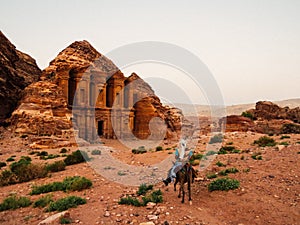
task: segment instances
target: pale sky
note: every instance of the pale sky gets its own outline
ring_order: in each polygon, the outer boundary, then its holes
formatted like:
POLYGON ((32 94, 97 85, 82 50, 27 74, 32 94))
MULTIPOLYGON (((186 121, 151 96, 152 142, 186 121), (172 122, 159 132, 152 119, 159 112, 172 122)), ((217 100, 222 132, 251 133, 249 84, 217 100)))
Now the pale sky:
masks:
MULTIPOLYGON (((159 41, 174 44, 186 49, 198 56, 209 69, 217 82, 227 105, 245 103, 251 103, 260 100, 280 100, 292 98, 300 98, 300 1, 296 0, 229 0, 185 1, 153 1, 138 0, 134 1, 66 0, 35 0, 20 1, 12 0, 0 0, 0 29, 18 49, 31 55, 37 62, 40 68, 44 69, 59 52, 76 40, 88 40, 100 53, 105 54, 120 46, 135 42, 146 41, 159 41)), ((131 70, 136 70, 141 77, 145 78, 159 66, 151 68, 140 66, 131 70)), ((156 72, 162 74, 167 74, 165 79, 172 79, 171 68, 156 72)), ((192 102, 203 103, 201 95, 198 100, 194 95, 192 102)), ((130 73, 129 67, 124 74, 130 73)))

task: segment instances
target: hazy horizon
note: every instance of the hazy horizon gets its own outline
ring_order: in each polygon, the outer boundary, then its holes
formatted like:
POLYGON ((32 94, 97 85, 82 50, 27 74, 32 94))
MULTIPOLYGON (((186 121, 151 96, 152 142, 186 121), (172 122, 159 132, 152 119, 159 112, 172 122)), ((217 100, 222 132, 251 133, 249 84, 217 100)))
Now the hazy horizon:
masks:
MULTIPOLYGON (((14 0, 10 1, 1 0, 0 17, 0 29, 18 49, 30 55, 34 58, 41 69, 46 68, 51 60, 55 58, 58 53, 74 41, 81 40, 88 40, 100 53, 105 54, 116 48, 130 43, 150 40, 171 43, 182 47, 195 54, 206 65, 213 75, 223 95, 225 105, 230 105, 254 103, 260 100, 266 100, 275 101, 300 98, 299 92, 300 86, 300 2, 296 0, 282 1, 260 0, 196 1, 183 2, 177 1, 122 1, 92 1, 71 0, 60 1, 56 0, 44 1, 31 0, 22 2, 14 0)), ((196 104, 205 104, 205 93, 199 94, 191 83, 182 82, 182 74, 173 68, 161 67, 154 65, 152 67, 141 64, 122 69, 125 75, 135 72, 149 83, 160 97, 174 101, 170 90, 150 82, 153 75, 172 81, 181 87, 189 97, 190 101, 196 104)))

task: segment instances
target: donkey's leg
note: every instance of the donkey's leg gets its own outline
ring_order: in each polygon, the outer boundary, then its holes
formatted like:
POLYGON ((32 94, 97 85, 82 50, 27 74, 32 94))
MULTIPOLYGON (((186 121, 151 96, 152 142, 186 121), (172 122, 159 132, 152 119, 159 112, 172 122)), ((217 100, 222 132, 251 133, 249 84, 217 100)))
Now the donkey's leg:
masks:
POLYGON ((176 191, 176 186, 178 182, 177 176, 174 183, 174 191, 176 191))
POLYGON ((185 193, 184 187, 184 183, 182 183, 182 201, 180 202, 184 203, 185 193))
POLYGON ((180 181, 179 193, 178 194, 178 198, 182 197, 181 196, 182 188, 181 182, 180 181))

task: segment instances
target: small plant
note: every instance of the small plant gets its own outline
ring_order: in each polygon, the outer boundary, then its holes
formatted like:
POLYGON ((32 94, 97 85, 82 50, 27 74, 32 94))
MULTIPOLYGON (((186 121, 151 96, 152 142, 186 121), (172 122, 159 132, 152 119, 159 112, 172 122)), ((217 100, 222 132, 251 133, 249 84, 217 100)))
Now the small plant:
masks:
POLYGON ((63 182, 55 182, 39 186, 34 186, 31 192, 30 193, 31 195, 35 195, 43 193, 47 193, 57 191, 80 191, 86 189, 87 189, 92 186, 92 182, 88 179, 84 177, 76 176, 72 177, 68 177, 63 180, 63 182))
POLYGON ((50 204, 52 201, 53 203, 52 196, 53 195, 47 195, 45 196, 44 196, 35 201, 33 205, 35 207, 43 208, 50 204))
POLYGON ((216 165, 219 167, 223 167, 227 166, 223 163, 219 161, 215 163, 217 164, 216 165))
POLYGON ((267 136, 262 136, 264 137, 261 137, 257 140, 256 140, 252 143, 256 144, 261 147, 271 146, 275 146, 276 144, 275 140, 274 139, 267 136))
POLYGON ((9 197, 8 197, 5 199, 3 201, 0 205, 0 211, 3 211, 12 209, 16 209, 30 206, 31 204, 31 200, 26 197, 18 197, 14 195, 9 197))
POLYGON ((300 125, 296 124, 284 124, 281 129, 281 133, 286 134, 292 134, 290 133, 300 134, 300 125))
POLYGON ((227 178, 220 178, 213 181, 208 185, 208 189, 210 192, 218 190, 224 191, 233 190, 238 188, 240 184, 238 180, 227 178))
POLYGON ((125 176, 127 174, 123 171, 119 171, 116 173, 120 176, 125 176))
POLYGON ((67 165, 71 165, 81 163, 89 160, 89 158, 86 152, 78 150, 72 153, 72 154, 67 156, 64 160, 65 164, 67 165))
POLYGON ((96 149, 94 150, 92 150, 91 154, 94 155, 101 155, 101 151, 96 149))
POLYGON ((153 189, 153 185, 141 184, 139 187, 138 191, 137 192, 138 195, 145 195, 148 191, 153 189))
POLYGON ((66 165, 64 161, 57 161, 48 165, 46 165, 47 172, 48 171, 53 172, 57 172, 65 170, 66 165))
POLYGON ((262 156, 261 153, 255 153, 251 155, 251 158, 255 160, 262 160, 262 156))
POLYGON ((170 150, 173 149, 169 147, 167 148, 166 149, 166 150, 170 150))
POLYGON ((252 113, 245 111, 247 112, 242 112, 241 116, 242 115, 244 117, 246 117, 252 120, 253 120, 256 118, 252 115, 254 114, 250 114, 252 113))
POLYGON ((163 149, 163 147, 161 146, 157 146, 156 149, 156 151, 162 151, 163 149))
POLYGON ((54 202, 51 202, 47 210, 48 211, 50 212, 55 211, 64 211, 70 208, 74 208, 78 206, 79 205, 86 204, 86 200, 80 197, 74 196, 69 196, 58 200, 54 202))
POLYGON ((62 148, 60 151, 60 153, 67 153, 67 149, 66 148, 62 148))
POLYGON ((0 162, 0 170, 3 166, 4 168, 7 164, 4 162, 0 162))
POLYGON ((243 160, 245 159, 245 156, 243 154, 240 159, 243 160))
POLYGON ((147 152, 147 151, 144 146, 140 146, 140 147, 137 148, 139 149, 132 149, 132 153, 135 154, 143 154, 147 152))
POLYGON ((220 143, 222 143, 223 137, 223 135, 222 134, 218 134, 214 136, 210 139, 209 144, 220 143))
POLYGON ((233 142, 227 142, 226 145, 233 145, 233 142))
POLYGON ((129 196, 121 198, 119 202, 117 203, 125 205, 129 205, 138 206, 136 207, 142 206, 142 203, 136 198, 130 197, 132 196, 129 196))
POLYGON ((44 151, 40 151, 42 152, 37 152, 37 156, 48 156, 48 152, 44 151))
POLYGON ((72 222, 73 221, 69 218, 64 217, 60 217, 59 221, 61 225, 62 224, 71 224, 72 222))
POLYGON ((247 168, 242 171, 246 173, 250 172, 250 168, 247 168))
POLYGON ((282 140, 283 139, 289 139, 291 137, 287 135, 283 135, 279 138, 282 140))
POLYGON ((217 154, 218 153, 212 150, 208 151, 205 155, 208 156, 217 154))
POLYGON ((10 157, 6 159, 7 162, 11 162, 16 160, 12 157, 10 157))
POLYGON ((218 173, 222 176, 226 176, 230 173, 234 173, 232 174, 239 172, 239 170, 235 168, 230 168, 223 170, 218 173))
POLYGON ((200 160, 198 159, 194 159, 196 160, 190 160, 190 164, 193 166, 196 166, 200 164, 200 160))
POLYGON ((208 173, 210 174, 206 174, 206 177, 209 179, 213 179, 217 177, 218 176, 214 173, 208 173))
POLYGON ((198 153, 197 154, 193 154, 190 159, 191 161, 196 160, 201 160, 203 156, 202 154, 198 153))
POLYGON ((290 144, 287 142, 280 142, 279 145, 289 146, 288 145, 290 144))

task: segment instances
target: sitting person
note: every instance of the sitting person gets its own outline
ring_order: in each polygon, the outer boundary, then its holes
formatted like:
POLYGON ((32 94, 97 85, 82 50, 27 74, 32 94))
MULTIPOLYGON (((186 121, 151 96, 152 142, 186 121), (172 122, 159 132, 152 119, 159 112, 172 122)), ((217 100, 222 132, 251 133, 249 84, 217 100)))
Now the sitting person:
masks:
POLYGON ((176 161, 173 165, 171 169, 169 170, 167 179, 163 180, 163 181, 166 186, 173 181, 176 177, 176 173, 182 169, 186 163, 188 163, 190 159, 193 154, 193 150, 189 151, 188 150, 185 139, 181 139, 180 144, 180 153, 176 147, 175 157, 176 161))

